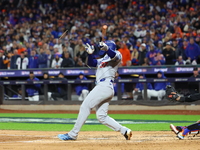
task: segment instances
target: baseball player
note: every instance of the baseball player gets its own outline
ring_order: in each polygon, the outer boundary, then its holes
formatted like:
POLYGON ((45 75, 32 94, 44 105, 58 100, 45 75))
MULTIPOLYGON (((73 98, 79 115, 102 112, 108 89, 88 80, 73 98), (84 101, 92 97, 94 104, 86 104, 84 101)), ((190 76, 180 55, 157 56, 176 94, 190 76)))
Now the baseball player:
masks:
MULTIPOLYGON (((167 85, 166 90, 166 95, 167 99, 171 101, 186 102, 191 102, 195 101, 200 100, 200 93, 190 94, 192 95, 186 96, 181 96, 176 92, 175 88, 170 85, 167 85)), ((191 133, 196 134, 194 135, 199 134, 200 128, 200 121, 197 121, 197 122, 188 126, 174 126, 172 123, 170 126, 171 130, 176 134, 179 139, 184 139, 185 136, 191 133)))
POLYGON ((94 47, 89 45, 87 42, 86 46, 86 50, 89 55, 88 56, 88 65, 93 67, 97 67, 96 76, 96 85, 83 102, 80 108, 77 120, 73 128, 69 133, 64 134, 60 134, 59 133, 58 138, 62 140, 76 140, 78 136, 78 134, 81 128, 90 114, 92 109, 96 107, 96 115, 99 122, 107 126, 113 130, 120 132, 127 139, 125 140, 130 140, 132 135, 132 131, 126 127, 121 125, 112 118, 107 115, 109 103, 111 100, 114 94, 113 83, 115 75, 118 69, 118 67, 121 62, 122 57, 120 53, 121 52, 116 51, 116 44, 112 41, 105 41, 105 43, 100 41, 99 46, 100 49, 99 54, 101 58, 97 59, 94 59, 94 54, 93 56, 94 48, 94 47))

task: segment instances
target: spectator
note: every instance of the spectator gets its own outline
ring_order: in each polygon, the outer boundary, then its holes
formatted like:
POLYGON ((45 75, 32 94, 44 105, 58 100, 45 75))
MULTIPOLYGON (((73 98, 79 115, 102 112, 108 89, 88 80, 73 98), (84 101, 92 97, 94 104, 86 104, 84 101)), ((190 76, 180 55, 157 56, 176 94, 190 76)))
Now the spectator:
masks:
POLYGON ((6 69, 6 65, 4 64, 5 54, 4 56, 4 51, 2 50, 0 50, 0 69, 6 69))
MULTIPOLYGON (((180 47, 181 51, 181 55, 183 59, 183 60, 187 60, 186 52, 186 48, 188 44, 188 40, 186 39, 184 39, 183 42, 180 47)), ((189 62, 190 64, 190 61, 189 62)))
MULTIPOLYGON (((52 93, 55 89, 54 86, 56 85, 52 84, 48 84, 48 89, 47 93, 48 97, 48 100, 53 100, 52 96, 51 98, 52 93)), ((51 80, 49 77, 49 75, 46 71, 43 75, 43 81, 50 80, 51 80)), ((44 90, 43 92, 44 87, 42 89, 41 87, 42 90, 43 95, 44 94, 44 90)))
POLYGON ((17 69, 27 69, 29 62, 28 58, 26 57, 25 56, 23 50, 20 55, 20 57, 18 57, 16 61, 17 69))
POLYGON ((18 92, 11 97, 16 98, 17 98, 21 99, 22 97, 22 92, 21 88, 18 88, 17 91, 18 92))
POLYGON ((151 51, 147 52, 146 56, 148 59, 150 65, 153 65, 154 58, 157 56, 157 51, 154 45, 155 44, 151 44, 150 46, 150 50, 151 51))
POLYGON ((84 45, 81 39, 80 38, 77 42, 77 44, 74 49, 74 54, 72 55, 76 56, 80 49, 85 49, 84 45))
MULTIPOLYGON (((200 93, 199 92, 199 82, 190 82, 188 83, 189 85, 188 84, 190 94, 200 93)), ((200 78, 199 71, 198 72, 198 67, 194 67, 193 70, 193 74, 190 78, 190 79, 199 78, 200 78)))
MULTIPOLYGON (((62 54, 62 58, 64 58, 64 54, 65 52, 69 52, 72 59, 74 55, 73 54, 73 49, 71 48, 70 52, 69 50, 63 43, 62 47, 63 51, 62 54)), ((70 48, 70 47, 69 46, 69 48, 70 48)))
POLYGON ((84 47, 81 47, 81 49, 79 49, 78 53, 76 55, 75 60, 74 58, 75 62, 75 66, 80 67, 86 66, 85 65, 85 63, 88 55, 87 52, 86 52, 84 47))
POLYGON ((26 49, 25 46, 24 48, 22 44, 17 44, 18 48, 18 54, 20 55, 22 51, 23 53, 26 49))
POLYGON ((28 68, 38 68, 38 55, 37 55, 35 50, 32 50, 31 53, 30 57, 28 59, 29 61, 28 68))
POLYGON ((49 55, 45 54, 45 52, 43 48, 40 48, 40 54, 38 56, 38 67, 41 68, 47 68, 47 61, 48 63, 47 59, 48 61, 48 56, 49 55))
MULTIPOLYGON (((65 41, 69 41, 72 51, 68 47, 66 43, 66 47, 74 59, 78 51, 72 49, 76 46, 79 39, 83 39, 85 43, 93 41, 88 40, 88 35, 92 40, 102 35, 101 31, 97 29, 98 21, 99 18, 93 14, 98 14, 101 16, 108 14, 112 11, 113 20, 108 16, 99 22, 108 24, 108 34, 109 38, 127 40, 128 46, 133 45, 140 47, 142 41, 146 44, 146 48, 148 51, 148 41, 154 40, 154 43, 157 47, 157 43, 161 42, 165 43, 173 39, 178 40, 180 46, 184 40, 184 37, 199 37, 199 32, 196 30, 199 29, 199 24, 200 17, 197 15, 199 11, 198 7, 200 2, 196 1, 191 3, 182 1, 169 1, 163 5, 158 5, 158 3, 151 2, 149 6, 146 5, 146 1, 142 1, 130 3, 121 1, 113 1, 113 6, 105 3, 103 4, 107 7, 100 8, 102 1, 93 1, 89 3, 81 3, 78 5, 73 5, 74 9, 70 9, 72 5, 72 1, 63 1, 60 3, 56 3, 53 1, 42 1, 43 8, 38 10, 36 8, 41 8, 41 4, 37 1, 31 1, 22 5, 21 1, 4 1, 0 6, 8 9, 2 13, 3 17, 2 24, 0 28, 0 47, 6 52, 15 49, 19 49, 19 54, 26 49, 29 53, 33 49, 37 51, 46 44, 50 45, 51 52, 54 45, 58 51, 64 51, 64 47, 60 48, 61 43, 65 44, 65 41), (65 30, 63 26, 70 31, 68 34, 64 35, 62 39, 58 39, 65 30), (121 12, 117 10, 122 6, 130 11, 121 12), (70 10, 68 11, 63 11, 63 16, 60 16, 60 12, 55 10, 70 10), (14 14, 30 14, 25 17, 18 15, 11 15, 14 14), (90 6, 96 7, 91 13, 90 9, 90 6), (82 8, 79 14, 76 13, 77 9, 82 8), (82 17, 85 12, 90 12, 90 13, 86 15, 82 17), (77 14, 75 18, 69 14, 77 14), (17 6, 17 12, 15 12, 14 6, 17 6), (142 13, 145 8, 146 13, 142 14, 142 13), (28 8, 24 10, 24 5, 28 8), (105 11, 98 12, 99 9, 105 11), (74 57, 71 52, 75 53, 74 57), (46 20, 43 18, 51 18, 46 20), (58 17, 57 21, 54 20, 58 17), (35 24, 37 21, 37 27, 35 24)), ((81 58, 75 60, 78 67, 80 66, 84 66, 85 61, 81 58)), ((185 53, 181 53, 184 60, 186 60, 183 54, 185 53)), ((176 58, 179 56, 176 52, 176 58)), ((166 57, 167 63, 168 65, 168 60, 166 57)), ((163 50, 158 47, 159 50, 163 50)))
MULTIPOLYGON (((169 83, 167 82, 155 82, 154 85, 155 94, 153 94, 156 98, 157 96, 158 101, 161 101, 165 95, 165 90, 167 85, 169 85, 169 83)), ((157 74, 157 78, 160 79, 166 79, 166 77, 165 77, 163 72, 162 71, 158 71, 157 74)))
POLYGON ((17 69, 17 67, 16 62, 18 57, 20 57, 18 54, 18 52, 15 48, 12 58, 11 56, 10 67, 12 69, 17 69))
POLYGON ((139 54, 138 61, 139 59, 139 65, 143 65, 144 64, 144 60, 146 57, 147 50, 146 49, 146 44, 142 43, 140 48, 139 51, 140 49, 139 54))
POLYGON ((70 67, 74 67, 75 64, 73 59, 70 57, 70 53, 69 52, 65 52, 64 55, 64 56, 63 60, 61 64, 61 68, 70 67))
POLYGON ((61 67, 61 64, 63 60, 61 57, 62 56, 58 53, 57 53, 53 56, 55 57, 52 61, 51 69, 52 68, 57 69, 61 67))
MULTIPOLYGON (((59 97, 60 98, 64 100, 67 100, 68 99, 66 84, 56 84, 56 87, 52 93, 51 96, 53 99, 53 100, 57 101, 59 97)), ((59 73, 57 78, 54 78, 54 80, 68 81, 67 80, 66 78, 65 78, 63 73, 61 72, 59 73)))
POLYGON ((157 53, 153 59, 152 61, 152 65, 164 65, 166 61, 165 62, 165 57, 163 55, 160 51, 157 51, 157 53))
POLYGON ((191 37, 189 43, 186 48, 185 53, 188 61, 189 61, 194 65, 198 64, 197 63, 198 56, 200 55, 200 47, 194 42, 194 38, 191 37))
POLYGON ((163 42, 162 41, 158 41, 157 50, 161 52, 162 52, 163 48, 163 42))
POLYGON ((138 59, 139 53, 137 48, 136 45, 133 49, 133 52, 131 54, 131 59, 132 65, 138 65, 138 59))
POLYGON ((162 53, 164 56, 166 60, 166 64, 165 62, 166 65, 170 65, 174 64, 175 56, 175 54, 171 46, 171 42, 167 42, 166 45, 166 47, 164 47, 162 53))
MULTIPOLYGON (((39 92, 41 85, 39 84, 29 84, 31 85, 27 85, 26 90, 26 91, 28 95, 28 100, 31 101, 39 101, 39 92)), ((33 71, 30 71, 29 78, 28 77, 27 81, 39 81, 39 79, 35 77, 33 71)))
POLYGON ((47 68, 51 68, 52 62, 54 58, 54 56, 51 52, 51 51, 47 49, 46 52, 48 60, 47 61, 47 68))
POLYGON ((118 50, 122 55, 122 66, 130 66, 131 64, 131 56, 130 51, 127 47, 125 43, 121 42, 120 49, 118 50))
MULTIPOLYGON (((78 84, 78 86, 77 84, 75 88, 76 94, 80 97, 78 99, 79 101, 83 101, 85 99, 89 92, 88 88, 88 84, 78 84)), ((76 80, 81 82, 81 80, 87 80, 87 78, 83 75, 85 74, 81 72, 80 74, 79 72, 79 75, 76 80)))
MULTIPOLYGON (((136 101, 137 101, 139 95, 142 95, 143 100, 144 98, 144 85, 145 83, 138 82, 136 85, 136 86, 132 93, 133 93, 133 100, 136 101)), ((147 97, 149 101, 151 98, 151 92, 153 88, 152 87, 151 83, 147 83, 147 97)), ((139 77, 140 79, 144 79, 145 77, 145 75, 140 74, 139 77)))
POLYGON ((66 41, 65 44, 65 50, 64 48, 63 52, 68 51, 71 55, 72 58, 75 58, 73 57, 77 55, 74 55, 74 48, 72 48, 69 41, 66 41))
POLYGON ((148 58, 144 58, 144 64, 143 62, 142 66, 149 66, 148 58))
POLYGON ((54 39, 56 44, 55 43, 54 48, 57 48, 58 49, 58 53, 61 54, 62 54, 63 50, 62 49, 62 43, 61 39, 54 39))
POLYGON ((175 59, 176 59, 181 55, 181 51, 178 45, 178 41, 177 40, 173 40, 172 43, 172 48, 175 54, 175 59))
POLYGON ((186 63, 185 59, 184 61, 182 57, 183 56, 179 56, 175 64, 176 66, 181 65, 185 65, 186 63))
POLYGON ((12 55, 12 52, 10 50, 7 54, 7 56, 5 56, 4 61, 4 63, 7 69, 10 69, 10 63, 12 55))

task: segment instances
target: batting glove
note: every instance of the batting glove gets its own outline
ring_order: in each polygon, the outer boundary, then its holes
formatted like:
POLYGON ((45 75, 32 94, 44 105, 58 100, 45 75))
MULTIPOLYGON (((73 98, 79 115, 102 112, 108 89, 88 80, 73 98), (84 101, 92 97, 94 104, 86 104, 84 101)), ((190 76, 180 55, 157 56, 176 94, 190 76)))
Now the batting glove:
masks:
POLYGON ((87 42, 85 47, 86 51, 88 54, 92 54, 94 51, 94 46, 90 46, 87 42))
POLYGON ((106 51, 108 50, 108 46, 103 42, 99 42, 99 46, 101 50, 106 51))

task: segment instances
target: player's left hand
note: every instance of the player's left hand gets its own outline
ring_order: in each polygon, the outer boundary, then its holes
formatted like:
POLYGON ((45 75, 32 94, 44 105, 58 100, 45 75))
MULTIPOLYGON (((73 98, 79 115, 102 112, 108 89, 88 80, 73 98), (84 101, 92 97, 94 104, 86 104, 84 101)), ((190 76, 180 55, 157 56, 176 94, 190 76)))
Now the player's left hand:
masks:
POLYGON ((99 48, 104 51, 107 51, 108 50, 108 46, 103 42, 99 42, 99 48))
POLYGON ((94 51, 94 46, 90 46, 87 42, 85 46, 86 51, 88 54, 92 54, 94 51))

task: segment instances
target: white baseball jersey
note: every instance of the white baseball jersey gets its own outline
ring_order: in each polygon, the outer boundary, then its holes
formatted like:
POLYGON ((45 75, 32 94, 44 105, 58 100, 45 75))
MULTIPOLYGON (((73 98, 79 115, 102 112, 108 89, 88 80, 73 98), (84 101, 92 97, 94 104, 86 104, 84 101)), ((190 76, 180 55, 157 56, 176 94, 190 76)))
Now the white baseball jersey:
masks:
POLYGON ((97 82, 104 78, 108 78, 112 80, 113 81, 114 81, 115 75, 116 71, 117 73, 119 63, 121 62, 122 56, 120 52, 116 51, 116 56, 112 59, 106 54, 103 58, 97 59, 97 64, 96 79, 97 82))
POLYGON ((80 130, 82 126, 85 122, 89 115, 92 109, 92 108, 96 108, 96 115, 99 122, 105 125, 115 131, 117 131, 124 135, 128 129, 127 127, 121 125, 112 118, 107 115, 108 110, 109 102, 112 98, 114 94, 113 83, 109 82, 108 81, 114 80, 115 74, 117 72, 118 66, 121 61, 122 57, 120 53, 121 52, 116 51, 116 56, 112 59, 106 54, 104 57, 97 60, 96 85, 89 93, 83 102, 80 108, 79 114, 76 122, 73 128, 68 134, 72 139, 76 139, 80 130), (107 81, 105 80, 108 79, 107 81))

